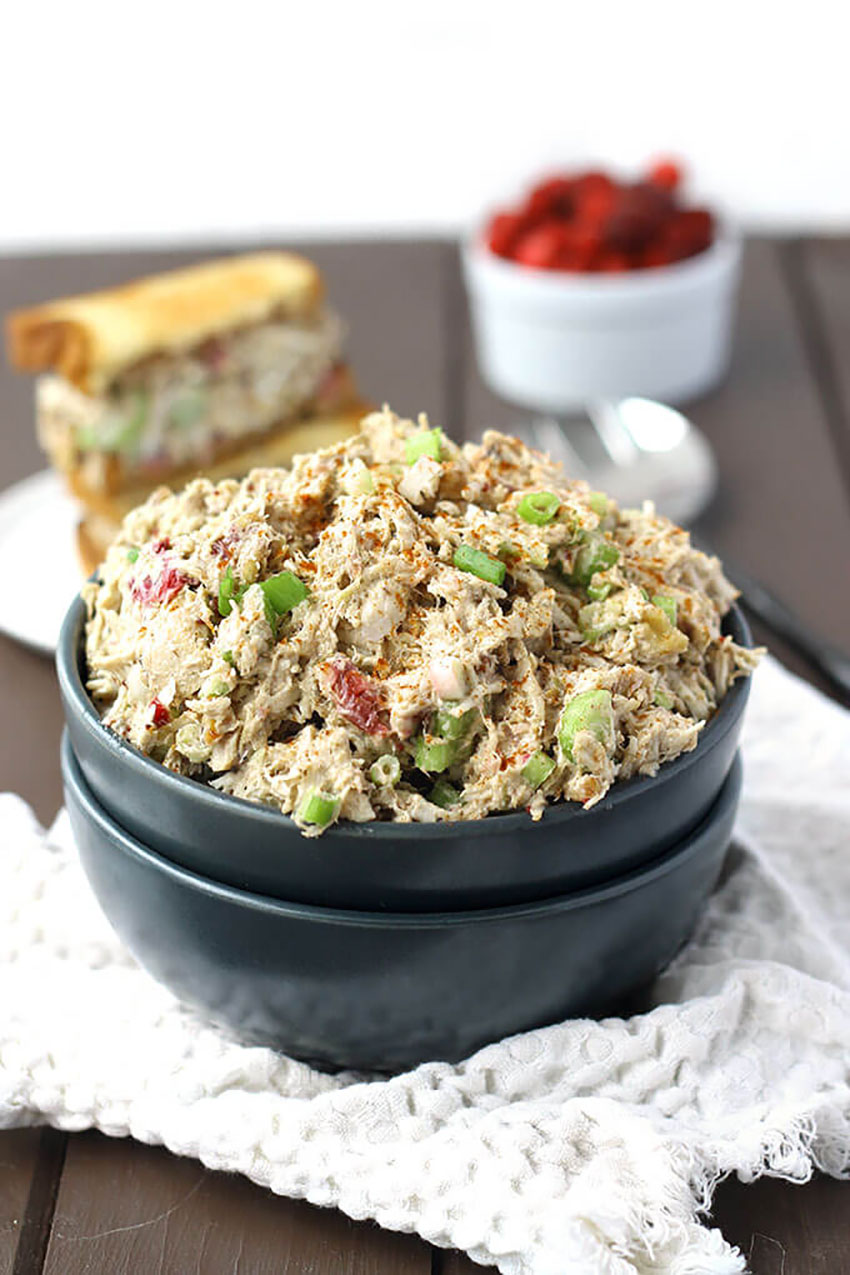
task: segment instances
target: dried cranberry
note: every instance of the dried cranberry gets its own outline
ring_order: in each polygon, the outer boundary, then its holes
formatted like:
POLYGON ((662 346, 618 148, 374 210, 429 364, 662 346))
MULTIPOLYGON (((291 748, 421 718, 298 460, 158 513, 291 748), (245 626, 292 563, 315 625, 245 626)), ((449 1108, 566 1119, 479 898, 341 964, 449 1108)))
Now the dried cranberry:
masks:
POLYGON ((390 733, 380 714, 384 707, 380 689, 372 680, 360 672, 350 660, 340 656, 331 661, 328 667, 328 687, 342 716, 367 733, 373 735, 385 735, 390 733))
POLYGON ((682 174, 680 165, 671 160, 660 160, 652 165, 648 173, 648 182, 654 186, 669 191, 673 191, 681 184, 682 174))
POLYGON ((167 602, 177 595, 184 586, 196 583, 191 577, 169 564, 165 564, 157 579, 149 575, 133 580, 130 586, 131 595, 137 604, 145 606, 155 603, 167 602))
POLYGON ((640 258, 640 265, 645 268, 655 268, 675 263, 678 258, 674 248, 667 245, 666 241, 656 244, 651 244, 644 249, 640 258))
POLYGON ((696 208, 682 211, 676 214, 667 229, 665 236, 670 248, 676 255, 676 260, 694 255, 705 250, 711 245, 714 235, 714 220, 709 210, 696 208))
POLYGON ((591 170, 579 174, 573 181, 575 199, 579 204, 587 198, 610 194, 616 190, 616 182, 607 174, 601 171, 591 170))
POLYGON ((227 347, 221 338, 213 336, 209 338, 200 345, 197 352, 200 359, 213 371, 220 371, 227 358, 227 347))
POLYGON ((519 214, 509 213, 498 213, 491 219, 486 236, 488 244, 492 252, 499 256, 510 257, 512 253, 523 228, 523 219, 519 214))
POLYGON ((617 197, 617 191, 613 188, 609 190, 591 191, 579 201, 577 201, 575 217, 576 223, 598 228, 611 212, 617 197))
POLYGON ((171 720, 168 708, 155 696, 150 703, 153 710, 153 723, 157 728, 165 725, 171 720))
POLYGON ((514 253, 515 259, 522 264, 535 268, 556 268, 559 264, 559 256, 570 249, 570 244, 565 239, 565 227, 554 221, 548 221, 525 234, 519 242, 514 253))
POLYGON ((552 217, 569 217, 573 210, 573 194, 574 182, 566 177, 560 176, 548 179, 538 184, 532 191, 527 200, 524 211, 528 222, 538 223, 552 217))
POLYGON ((210 551, 215 557, 229 560, 234 549, 241 539, 241 533, 237 528, 231 527, 224 535, 216 538, 210 545, 210 551))
POLYGON ((600 254, 595 265, 596 270, 603 273, 618 273, 627 271, 632 267, 632 263, 628 255, 621 252, 607 251, 600 254))
POLYGON ((172 547, 170 537, 165 536, 155 542, 152 547, 155 553, 159 553, 169 549, 172 547))

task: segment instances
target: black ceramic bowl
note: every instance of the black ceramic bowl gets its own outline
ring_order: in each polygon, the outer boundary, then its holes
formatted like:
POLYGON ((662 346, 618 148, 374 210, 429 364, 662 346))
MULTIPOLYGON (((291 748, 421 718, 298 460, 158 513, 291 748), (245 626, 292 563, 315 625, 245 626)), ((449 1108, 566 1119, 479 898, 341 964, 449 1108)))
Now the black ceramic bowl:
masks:
MULTIPOLYGON (((57 667, 66 720, 75 754, 96 799, 122 827, 160 854, 205 877, 285 900, 345 908, 417 911, 488 907, 539 899, 608 880, 660 855, 699 823, 717 796, 735 756, 750 679, 737 680, 704 730, 696 749, 661 767, 655 777, 638 777, 612 786, 605 798, 588 812, 573 802, 549 808, 538 824, 522 812, 453 824, 340 823, 317 839, 305 838, 288 815, 223 794, 204 784, 177 775, 147 757, 102 725, 85 689, 83 637, 85 610, 80 600, 69 609, 59 641, 57 667)), ((750 633, 739 611, 732 610, 726 627, 738 643, 749 644, 750 633)))
POLYGON ((395 1070, 430 1059, 459 1060, 490 1040, 577 1014, 610 1010, 630 990, 646 982, 669 961, 688 935, 719 874, 730 837, 741 784, 741 762, 735 764, 711 810, 691 835, 655 862, 606 885, 538 903, 469 912, 419 913, 354 912, 287 903, 217 883, 171 863, 128 835, 101 809, 86 784, 65 734, 62 757, 66 801, 83 866, 107 917, 143 967, 180 997, 247 1040, 269 1044, 324 1066, 395 1070))

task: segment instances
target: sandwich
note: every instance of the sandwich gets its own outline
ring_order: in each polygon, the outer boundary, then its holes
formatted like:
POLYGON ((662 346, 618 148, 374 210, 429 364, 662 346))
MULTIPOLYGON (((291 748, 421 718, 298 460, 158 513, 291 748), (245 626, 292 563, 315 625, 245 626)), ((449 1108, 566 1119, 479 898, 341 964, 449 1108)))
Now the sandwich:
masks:
POLYGON ((353 433, 365 410, 342 354, 343 327, 339 318, 323 301, 323 282, 315 264, 286 252, 260 252, 215 261, 142 279, 114 289, 63 299, 11 314, 6 321, 9 360, 21 371, 41 372, 36 389, 37 430, 42 447, 83 508, 78 545, 87 571, 100 562, 124 515, 161 484, 177 489, 201 473, 214 481, 247 473, 252 468, 284 465, 295 453, 328 446, 353 433))

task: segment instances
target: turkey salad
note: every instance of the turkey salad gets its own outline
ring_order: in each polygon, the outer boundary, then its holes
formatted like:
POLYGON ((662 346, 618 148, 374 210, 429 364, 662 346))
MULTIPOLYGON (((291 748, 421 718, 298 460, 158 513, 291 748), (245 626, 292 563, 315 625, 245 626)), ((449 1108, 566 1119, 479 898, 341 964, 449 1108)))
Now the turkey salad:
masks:
POLYGON ((289 469, 256 470, 241 482, 196 480, 176 495, 162 488, 128 516, 95 581, 86 584, 88 689, 105 725, 171 770, 290 814, 309 836, 340 820, 468 820, 523 807, 536 820, 553 801, 597 802, 615 781, 647 773, 697 745, 699 733, 736 678, 753 670, 759 655, 721 634, 722 620, 736 595, 718 561, 692 548, 688 535, 652 508, 622 509, 519 441, 494 431, 460 447, 426 421, 401 420, 386 408, 365 418, 359 435, 328 450, 297 457, 289 469))

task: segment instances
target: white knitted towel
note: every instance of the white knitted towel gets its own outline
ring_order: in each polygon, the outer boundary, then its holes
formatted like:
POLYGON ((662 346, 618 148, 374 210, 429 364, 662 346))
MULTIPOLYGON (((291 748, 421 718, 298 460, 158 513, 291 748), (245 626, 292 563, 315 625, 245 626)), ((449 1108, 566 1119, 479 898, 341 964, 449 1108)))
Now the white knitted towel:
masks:
POLYGON ((817 1167, 840 1176, 850 1163, 850 717, 770 661, 756 675, 745 734, 745 789, 730 865, 694 940, 656 984, 646 1012, 628 1020, 572 1021, 493 1044, 460 1065, 429 1064, 390 1080, 323 1075, 266 1049, 241 1046, 182 1007, 132 962, 100 915, 77 864, 64 814, 46 835, 19 797, 0 796, 0 1127, 46 1122, 68 1131, 90 1127, 159 1144, 214 1167, 243 1173, 264 1186, 468 1252, 510 1274, 707 1275, 744 1270, 744 1260, 720 1235, 697 1221, 719 1176, 734 1172, 746 1181, 764 1173, 802 1181, 817 1167))

